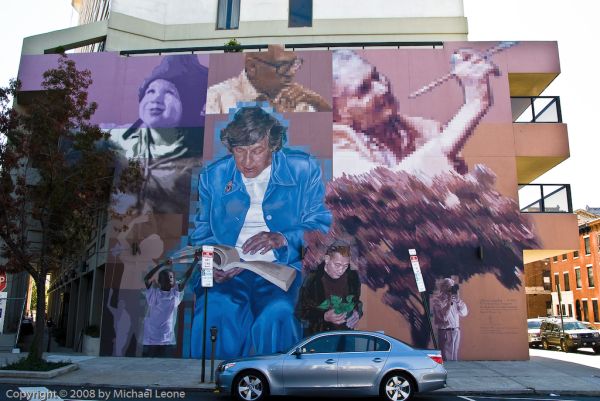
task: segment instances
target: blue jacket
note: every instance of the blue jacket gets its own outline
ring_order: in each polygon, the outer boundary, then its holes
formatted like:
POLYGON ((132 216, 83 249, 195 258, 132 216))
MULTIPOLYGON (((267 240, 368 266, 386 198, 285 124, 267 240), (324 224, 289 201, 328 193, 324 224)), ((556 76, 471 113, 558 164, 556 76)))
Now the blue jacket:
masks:
MULTIPOLYGON (((308 154, 297 150, 283 149, 273 153, 271 177, 268 185, 263 203, 263 212, 265 221, 270 231, 283 233, 288 245, 274 250, 277 261, 300 269, 304 232, 317 230, 328 232, 333 217, 324 204, 324 187, 318 162, 308 154)), ((195 220, 195 229, 191 236, 191 245, 215 245, 220 244, 234 246, 244 223, 247 212, 250 206, 250 199, 232 155, 228 155, 206 167, 200 175, 199 192, 200 208, 195 220)))

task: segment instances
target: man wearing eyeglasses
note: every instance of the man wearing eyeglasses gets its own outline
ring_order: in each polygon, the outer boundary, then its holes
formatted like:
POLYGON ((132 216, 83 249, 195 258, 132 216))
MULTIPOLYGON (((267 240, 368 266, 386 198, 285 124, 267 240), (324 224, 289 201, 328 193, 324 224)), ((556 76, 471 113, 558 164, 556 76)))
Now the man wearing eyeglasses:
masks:
POLYGON ((302 285, 296 311, 296 317, 308 325, 304 330, 304 337, 323 331, 355 329, 362 315, 362 303, 360 299, 360 282, 358 273, 350 268, 351 253, 349 245, 339 242, 335 242, 327 250, 323 261, 314 272, 309 273, 302 285))
POLYGON ((237 76, 214 85, 208 88, 206 110, 206 114, 226 114, 240 102, 267 101, 278 112, 303 112, 328 111, 332 110, 330 103, 319 94, 293 81, 296 74, 303 64, 303 60, 296 56, 294 52, 286 52, 282 46, 269 46, 268 51, 264 52, 245 53, 245 69, 237 76))

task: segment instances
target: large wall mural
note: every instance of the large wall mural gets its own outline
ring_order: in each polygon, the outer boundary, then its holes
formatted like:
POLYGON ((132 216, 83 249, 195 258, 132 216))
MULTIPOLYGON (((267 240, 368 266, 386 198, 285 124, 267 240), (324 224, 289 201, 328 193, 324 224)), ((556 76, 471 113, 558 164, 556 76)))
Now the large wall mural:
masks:
MULTIPOLYGON (((522 284, 522 250, 540 247, 533 228, 519 213, 514 153, 488 147, 487 136, 512 124, 507 70, 539 45, 535 43, 453 43, 436 49, 290 51, 275 45, 261 52, 229 54, 122 57, 112 53, 72 56, 81 68, 90 68, 94 81, 89 96, 100 104, 94 120, 111 135, 108 145, 116 148, 122 164, 137 159, 144 173, 144 184, 134 193, 119 193, 112 201, 115 214, 110 223, 101 330, 101 354, 120 356, 161 356, 201 358, 203 346, 204 296, 198 264, 202 245, 215 245, 215 284, 208 292, 206 350, 210 350, 209 327, 218 327, 217 359, 284 351, 306 335, 325 330, 348 329, 381 330, 417 347, 432 347, 434 333, 445 359, 527 359, 525 299, 522 284), (408 250, 416 248, 425 280, 432 330, 416 284, 408 250)), ((30 75, 53 62, 53 56, 33 56, 22 68, 30 75)))

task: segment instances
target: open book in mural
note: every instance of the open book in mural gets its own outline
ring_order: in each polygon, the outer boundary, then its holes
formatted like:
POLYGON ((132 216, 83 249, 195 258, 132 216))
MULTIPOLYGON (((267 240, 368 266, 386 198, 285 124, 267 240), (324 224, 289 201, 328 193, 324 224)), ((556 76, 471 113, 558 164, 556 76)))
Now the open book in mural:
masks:
MULTIPOLYGON (((245 261, 241 259, 238 251, 235 247, 224 245, 214 245, 213 267, 226 272, 236 268, 245 269, 254 273, 262 277, 287 292, 295 278, 296 274, 295 270, 277 263, 262 261, 245 261)), ((194 255, 198 248, 193 246, 187 246, 170 257, 175 263, 193 263, 194 259, 194 255)))

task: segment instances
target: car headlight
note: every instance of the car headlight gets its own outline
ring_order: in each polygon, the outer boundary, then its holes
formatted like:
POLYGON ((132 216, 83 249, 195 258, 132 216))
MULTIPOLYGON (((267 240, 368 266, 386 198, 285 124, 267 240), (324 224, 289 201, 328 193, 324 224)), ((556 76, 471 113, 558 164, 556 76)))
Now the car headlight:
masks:
POLYGON ((222 366, 222 370, 224 371, 230 368, 231 368, 237 364, 235 363, 231 362, 233 363, 227 363, 222 366))
POLYGON ((575 339, 579 337, 578 334, 571 334, 568 336, 575 339))
POLYGON ((600 337, 600 333, 596 332, 594 334, 593 332, 593 337, 600 337))

